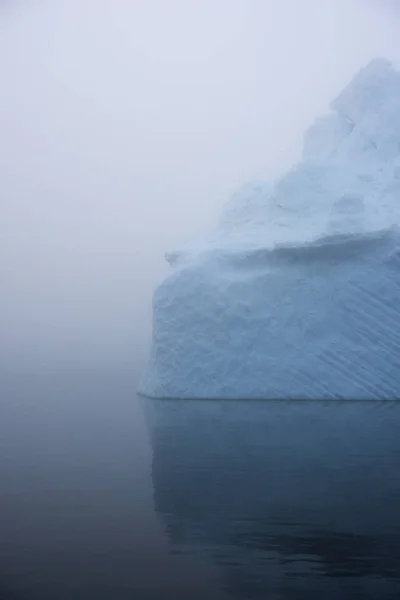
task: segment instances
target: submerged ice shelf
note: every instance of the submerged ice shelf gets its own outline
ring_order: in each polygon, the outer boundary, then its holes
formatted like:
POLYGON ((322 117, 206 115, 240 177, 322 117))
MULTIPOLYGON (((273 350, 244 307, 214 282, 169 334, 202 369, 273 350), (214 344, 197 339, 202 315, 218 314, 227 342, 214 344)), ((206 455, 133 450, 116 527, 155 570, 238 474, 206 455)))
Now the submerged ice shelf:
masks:
POLYGON ((400 161, 400 76, 385 59, 376 59, 363 69, 332 103, 330 114, 317 120, 306 133, 302 161, 275 183, 257 182, 246 185, 227 203, 217 225, 207 238, 166 255, 172 270, 153 293, 153 336, 150 359, 139 390, 142 394, 154 397, 199 398, 346 398, 375 399, 400 397, 400 161))

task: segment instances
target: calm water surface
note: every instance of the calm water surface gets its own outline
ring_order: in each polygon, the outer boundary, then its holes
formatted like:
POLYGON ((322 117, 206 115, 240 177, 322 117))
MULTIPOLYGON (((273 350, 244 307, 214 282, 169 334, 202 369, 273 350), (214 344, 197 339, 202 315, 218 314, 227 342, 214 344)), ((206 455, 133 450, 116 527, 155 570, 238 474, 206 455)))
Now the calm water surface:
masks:
POLYGON ((1 378, 0 467, 0 600, 118 600, 180 598, 301 600, 305 599, 400 598, 400 403, 298 403, 149 401, 136 397, 137 378, 131 374, 83 373, 7 376, 1 378))

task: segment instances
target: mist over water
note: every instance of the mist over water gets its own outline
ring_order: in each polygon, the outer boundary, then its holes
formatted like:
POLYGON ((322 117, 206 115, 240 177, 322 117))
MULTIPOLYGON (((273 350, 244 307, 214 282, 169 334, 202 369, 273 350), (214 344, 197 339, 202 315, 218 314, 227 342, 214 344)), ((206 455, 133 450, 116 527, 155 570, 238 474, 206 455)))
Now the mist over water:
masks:
POLYGON ((399 590, 398 553, 398 406, 317 407, 274 406, 273 411, 238 404, 233 412, 225 403, 194 404, 181 410, 176 402, 168 402, 145 421, 136 390, 150 343, 152 289, 168 268, 163 253, 212 226, 222 204, 237 187, 251 179, 274 178, 300 157, 302 133, 363 64, 381 54, 399 64, 398 33, 400 15, 395 3, 370 0, 280 0, 137 0, 21 0, 0 3, 0 69, 2 75, 0 157, 0 411, 0 600, 140 599, 265 597, 265 565, 278 581, 267 580, 276 598, 296 598, 298 581, 306 589, 305 571, 315 585, 315 598, 330 588, 333 598, 343 597, 339 571, 345 568, 350 588, 362 593, 365 572, 373 567, 371 599, 399 590), (341 495, 343 512, 338 514, 324 468, 327 461, 341 495), (375 485, 356 524, 351 516, 375 485), (336 522, 341 513, 348 533, 344 538, 336 522), (314 490, 316 511, 306 509, 314 490), (349 484, 355 495, 347 502, 349 484), (271 490, 259 484, 272 481, 271 490), (210 493, 206 482, 216 483, 210 493))

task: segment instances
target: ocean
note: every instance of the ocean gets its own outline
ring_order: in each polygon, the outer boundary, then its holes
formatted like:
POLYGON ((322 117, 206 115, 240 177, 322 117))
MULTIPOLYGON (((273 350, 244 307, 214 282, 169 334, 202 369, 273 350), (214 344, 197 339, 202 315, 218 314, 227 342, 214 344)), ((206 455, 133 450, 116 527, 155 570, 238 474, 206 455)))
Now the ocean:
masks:
POLYGON ((400 597, 400 404, 393 402, 281 402, 148 400, 137 396, 138 372, 98 370, 82 372, 59 369, 47 372, 3 374, 1 381, 0 464, 0 600, 160 600, 164 598, 235 600, 386 599, 400 597))

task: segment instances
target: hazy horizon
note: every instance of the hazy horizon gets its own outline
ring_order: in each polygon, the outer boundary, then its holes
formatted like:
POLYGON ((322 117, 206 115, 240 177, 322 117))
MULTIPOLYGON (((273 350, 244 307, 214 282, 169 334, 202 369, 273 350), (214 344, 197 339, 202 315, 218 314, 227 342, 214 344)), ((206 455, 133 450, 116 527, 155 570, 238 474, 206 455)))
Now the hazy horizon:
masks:
POLYGON ((384 56, 400 65, 400 51, 396 46, 400 14, 398 3, 369 0, 284 1, 264 0, 139 1, 117 0, 42 0, 35 3, 5 3, 0 14, 0 62, 4 80, 0 108, 2 135, 0 146, 0 169, 3 186, 1 208, 2 278, 0 361, 4 368, 28 368, 66 366, 126 365, 147 350, 151 324, 151 295, 154 284, 167 268, 163 253, 212 225, 222 205, 236 187, 252 179, 272 179, 298 159, 303 132, 318 115, 328 111, 329 102, 361 67, 376 56, 384 56))

